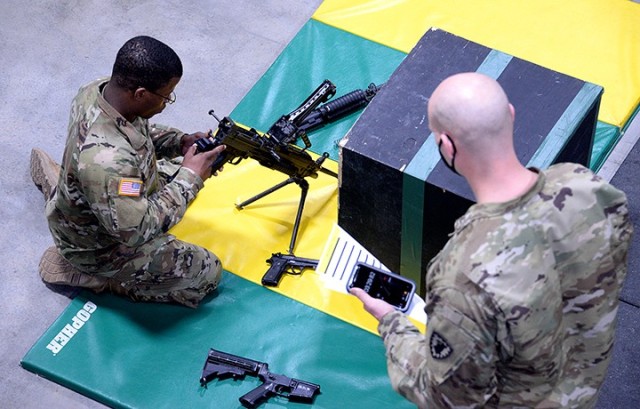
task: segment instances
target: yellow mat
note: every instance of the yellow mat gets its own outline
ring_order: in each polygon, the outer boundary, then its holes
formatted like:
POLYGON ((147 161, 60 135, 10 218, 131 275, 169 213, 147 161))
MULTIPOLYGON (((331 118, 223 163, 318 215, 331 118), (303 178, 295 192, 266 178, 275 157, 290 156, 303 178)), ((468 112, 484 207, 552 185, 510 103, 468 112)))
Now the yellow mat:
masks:
MULTIPOLYGON (((228 164, 220 175, 207 180, 204 188, 191 205, 182 221, 169 232, 181 239, 205 247, 220 257, 225 269, 258 284, 269 267, 266 261, 274 252, 287 253, 300 197, 300 188, 293 183, 249 205, 240 211, 234 206, 287 179, 286 175, 261 166, 256 161, 248 159, 235 166, 228 164)), ((326 288, 322 278, 312 270, 306 269, 302 275, 284 275, 278 287, 268 287, 273 290, 373 333, 377 333, 377 321, 364 311, 360 302, 353 296, 326 288)), ((320 173, 317 179, 308 178, 309 188, 294 252, 297 257, 319 259, 325 244, 337 219, 337 207, 338 183, 336 178, 320 173)), ((338 163, 327 159, 323 165, 334 172, 338 172, 338 163)), ((425 323, 416 323, 423 331, 425 323)))
POLYGON ((429 27, 437 27, 467 39, 591 83, 603 86, 605 90, 600 110, 599 120, 620 127, 624 126, 640 103, 640 4, 625 0, 541 0, 535 1, 503 0, 325 0, 312 17, 317 20, 329 25, 408 53, 429 27))

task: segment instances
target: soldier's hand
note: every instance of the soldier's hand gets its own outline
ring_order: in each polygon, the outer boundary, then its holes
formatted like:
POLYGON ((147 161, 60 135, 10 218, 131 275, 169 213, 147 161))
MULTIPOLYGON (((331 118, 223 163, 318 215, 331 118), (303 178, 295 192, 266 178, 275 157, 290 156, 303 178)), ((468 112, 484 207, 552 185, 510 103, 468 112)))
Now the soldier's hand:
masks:
POLYGON ((225 145, 221 145, 207 152, 197 152, 197 145, 192 145, 185 154, 183 159, 182 166, 190 169, 199 175, 204 180, 208 179, 211 175, 211 168, 213 163, 226 147, 225 145))
POLYGON ((185 156, 190 147, 194 144, 197 139, 208 137, 208 134, 207 134, 203 132, 198 132, 190 134, 186 134, 182 137, 181 142, 181 147, 182 155, 185 156))
POLYGON ((364 309, 379 321, 387 314, 397 309, 385 301, 378 299, 372 297, 363 290, 356 287, 350 288, 350 293, 358 298, 363 303, 364 309))

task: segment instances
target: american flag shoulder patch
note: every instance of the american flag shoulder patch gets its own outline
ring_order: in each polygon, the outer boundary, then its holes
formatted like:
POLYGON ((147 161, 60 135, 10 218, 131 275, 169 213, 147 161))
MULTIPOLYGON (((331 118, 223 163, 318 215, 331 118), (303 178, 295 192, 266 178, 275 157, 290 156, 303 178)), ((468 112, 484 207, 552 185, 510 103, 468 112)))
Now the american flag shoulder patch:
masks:
POLYGON ((123 178, 119 180, 118 191, 118 195, 125 196, 133 196, 135 197, 140 196, 142 189, 143 184, 142 180, 136 179, 127 178, 123 178))

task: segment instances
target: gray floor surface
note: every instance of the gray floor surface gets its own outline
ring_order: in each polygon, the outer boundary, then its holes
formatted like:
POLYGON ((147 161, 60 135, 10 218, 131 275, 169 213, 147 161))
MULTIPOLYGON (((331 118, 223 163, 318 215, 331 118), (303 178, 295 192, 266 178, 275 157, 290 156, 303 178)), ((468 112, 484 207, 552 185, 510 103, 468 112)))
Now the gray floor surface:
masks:
MULTIPOLYGON (((208 130, 212 125, 207 111, 214 106, 218 113, 229 113, 262 75, 320 4, 322 0, 266 0, 261 2, 244 0, 175 1, 77 0, 4 0, 0 8, 0 122, 4 128, 0 153, 0 203, 2 269, 0 283, 1 340, 0 345, 0 408, 103 408, 101 404, 22 369, 18 361, 68 305, 70 299, 51 291, 42 284, 37 273, 37 265, 43 251, 52 243, 43 213, 44 200, 32 183, 29 171, 29 155, 32 147, 42 147, 58 161, 62 157, 70 103, 80 85, 110 73, 116 51, 128 38, 141 34, 151 35, 171 45, 182 58, 185 73, 176 91, 178 102, 157 117, 157 121, 188 131, 208 130)), ((638 388, 640 361, 635 345, 640 319, 635 286, 625 289, 629 299, 623 298, 613 364, 599 403, 600 408, 640 407, 640 392, 638 388)), ((625 137, 626 152, 613 153, 606 169, 608 180, 614 176, 640 135, 640 126, 634 126, 625 137)), ((633 175, 637 167, 626 170, 633 175)))

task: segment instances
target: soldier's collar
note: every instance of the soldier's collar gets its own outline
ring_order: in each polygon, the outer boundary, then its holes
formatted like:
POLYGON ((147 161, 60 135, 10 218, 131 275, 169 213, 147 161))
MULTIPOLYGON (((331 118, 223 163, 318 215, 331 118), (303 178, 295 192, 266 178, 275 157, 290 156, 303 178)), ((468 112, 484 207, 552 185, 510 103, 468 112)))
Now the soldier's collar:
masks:
POLYGON ((97 101, 98 105, 103 112, 114 121, 117 129, 128 139, 133 148, 137 150, 144 146, 146 138, 142 132, 135 127, 132 123, 128 121, 112 106, 108 102, 104 97, 102 93, 105 85, 110 81, 107 78, 105 81, 98 84, 99 91, 97 101))
POLYGON ((470 207, 468 211, 455 222, 455 232, 458 232, 473 222, 485 218, 499 216, 508 212, 528 201, 535 195, 539 193, 544 185, 546 178, 544 173, 535 168, 529 168, 539 175, 534 185, 526 192, 522 195, 512 200, 501 203, 489 203, 475 204, 470 207))

